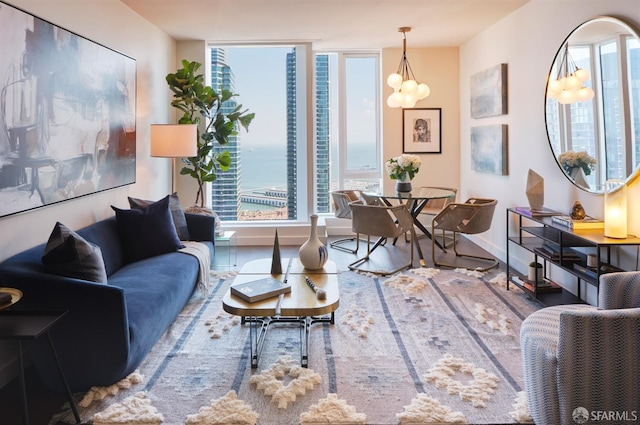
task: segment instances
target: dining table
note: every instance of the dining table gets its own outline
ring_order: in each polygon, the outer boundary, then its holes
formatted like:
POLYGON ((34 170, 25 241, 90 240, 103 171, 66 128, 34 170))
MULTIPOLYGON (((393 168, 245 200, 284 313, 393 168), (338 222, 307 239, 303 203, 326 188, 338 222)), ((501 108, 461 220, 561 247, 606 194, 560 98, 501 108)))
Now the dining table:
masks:
MULTIPOLYGON (((430 187, 413 188, 410 192, 400 192, 389 190, 377 192, 365 192, 366 195, 379 198, 385 205, 390 206, 394 204, 392 201, 406 205, 413 219, 415 226, 427 236, 431 239, 433 236, 429 230, 425 227, 419 219, 419 215, 430 200, 451 198, 455 199, 456 194, 454 191, 442 188, 430 187)), ((423 255, 421 247, 416 240, 416 246, 422 267, 426 267, 426 262, 423 255)), ((438 247, 443 248, 439 240, 435 238, 435 242, 438 247)))

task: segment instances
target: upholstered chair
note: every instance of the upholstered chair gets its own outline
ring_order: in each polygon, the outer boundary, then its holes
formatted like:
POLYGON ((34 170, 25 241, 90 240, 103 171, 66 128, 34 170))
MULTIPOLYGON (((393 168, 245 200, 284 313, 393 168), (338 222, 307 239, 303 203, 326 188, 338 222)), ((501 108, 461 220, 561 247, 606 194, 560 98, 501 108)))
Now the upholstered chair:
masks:
POLYGON ((520 336, 526 395, 531 416, 537 425, 572 425, 577 423, 573 417, 581 412, 589 414, 588 423, 597 423, 603 419, 602 414, 612 412, 618 415, 627 415, 628 422, 618 419, 607 423, 632 423, 640 420, 640 384, 640 271, 604 274, 600 277, 598 307, 586 305, 568 305, 548 307, 535 312, 526 318, 521 327, 520 336))

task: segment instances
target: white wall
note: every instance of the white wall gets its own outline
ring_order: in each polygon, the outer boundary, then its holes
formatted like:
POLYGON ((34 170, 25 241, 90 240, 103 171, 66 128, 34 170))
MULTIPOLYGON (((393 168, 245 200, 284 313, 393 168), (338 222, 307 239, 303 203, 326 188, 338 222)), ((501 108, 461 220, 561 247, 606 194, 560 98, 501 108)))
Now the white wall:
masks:
MULTIPOLYGON (((135 184, 60 203, 24 213, 0 219, 0 232, 2 236, 0 261, 20 251, 46 241, 57 220, 74 229, 113 215, 110 205, 127 207, 127 195, 152 199, 163 197, 170 189, 170 163, 168 159, 153 158, 149 157, 149 123, 166 123, 169 119, 169 92, 164 77, 173 68, 175 59, 175 42, 164 33, 117 0, 58 0, 54 2, 37 0, 12 0, 15 6, 50 22, 136 59, 137 73, 137 102, 136 121, 137 167, 135 184)), ((6 286, 10 286, 10 282, 2 282, 6 286)))
MULTIPOLYGON (((412 182, 412 186, 439 186, 460 188, 460 173, 458 160, 460 153, 460 129, 459 120, 460 112, 459 89, 459 52, 457 47, 443 48, 413 48, 407 47, 407 57, 417 80, 430 86, 431 91, 430 96, 416 103, 415 108, 442 108, 442 154, 420 154, 422 165, 420 170, 412 182)), ((386 83, 386 77, 396 71, 402 54, 402 48, 394 48, 382 50, 382 79, 383 161, 401 154, 403 145, 402 110, 389 108, 386 104, 386 99, 393 91, 386 83)), ((383 186, 386 191, 393 191, 396 183, 384 172, 383 186)))
MULTIPOLYGON (((128 208, 127 195, 149 199, 157 199, 167 194, 170 189, 170 163, 168 159, 149 158, 149 124, 170 122, 169 90, 164 79, 166 74, 173 70, 175 61, 175 41, 135 13, 118 0, 59 0, 53 1, 31 0, 11 0, 15 6, 36 16, 136 59, 137 71, 137 109, 136 113, 137 171, 135 184, 91 195, 9 217, 0 218, 0 261, 18 252, 46 241, 57 220, 72 228, 76 229, 112 215, 111 205, 128 208)), ((10 349, 0 345, 0 387, 14 368, 7 364, 10 349)), ((2 286, 11 286, 11 282, 1 282, 2 286)))
MULTIPOLYGON (((505 208, 527 204, 525 193, 526 173, 530 167, 545 179, 545 206, 567 212, 576 200, 580 200, 589 215, 603 218, 603 197, 579 190, 565 178, 553 159, 546 134, 544 116, 544 97, 547 74, 556 52, 567 35, 582 22, 601 15, 617 16, 639 29, 640 11, 637 0, 602 1, 598 0, 569 0, 563 1, 533 0, 460 47, 460 132, 461 136, 460 159, 461 199, 471 196, 491 197, 499 200, 491 231, 473 238, 503 259, 505 255, 506 221, 505 208), (508 177, 473 172, 470 167, 470 126, 507 123, 509 130, 508 177), (508 87, 509 111, 507 115, 480 119, 470 119, 470 76, 499 63, 508 63, 508 87)), ((640 183, 630 184, 629 233, 640 234, 640 220, 636 219, 640 206, 640 183)), ((587 296, 590 303, 595 301, 595 291, 591 290, 587 296)), ((531 261, 522 257, 519 269, 524 270, 524 262, 531 261)))

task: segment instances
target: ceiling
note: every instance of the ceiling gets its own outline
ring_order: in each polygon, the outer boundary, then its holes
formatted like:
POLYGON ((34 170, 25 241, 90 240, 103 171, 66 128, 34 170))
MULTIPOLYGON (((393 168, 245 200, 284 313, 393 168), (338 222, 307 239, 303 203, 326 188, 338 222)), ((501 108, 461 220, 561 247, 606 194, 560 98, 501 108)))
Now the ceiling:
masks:
POLYGON ((407 47, 445 47, 458 46, 531 0, 120 0, 126 5, 177 40, 201 40, 223 42, 242 42, 301 41, 312 42, 316 50, 341 49, 375 49, 402 46, 402 35, 398 31, 399 27, 408 26, 413 28, 407 35, 407 47))

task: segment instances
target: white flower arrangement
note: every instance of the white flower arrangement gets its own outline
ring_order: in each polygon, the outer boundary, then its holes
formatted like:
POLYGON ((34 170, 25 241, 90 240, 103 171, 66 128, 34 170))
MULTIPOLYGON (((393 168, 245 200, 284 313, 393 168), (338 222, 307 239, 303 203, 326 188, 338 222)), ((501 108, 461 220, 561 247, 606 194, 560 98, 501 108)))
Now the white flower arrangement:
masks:
POLYGON ((398 180, 404 180, 407 176, 411 181, 417 173, 421 165, 421 160, 417 155, 407 154, 403 154, 397 157, 386 160, 385 167, 391 179, 398 180))
POLYGON ((589 175, 595 168, 597 161, 592 157, 585 151, 568 151, 561 153, 558 157, 558 161, 562 167, 567 173, 571 173, 574 168, 582 168, 585 175, 589 175))

